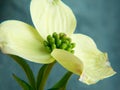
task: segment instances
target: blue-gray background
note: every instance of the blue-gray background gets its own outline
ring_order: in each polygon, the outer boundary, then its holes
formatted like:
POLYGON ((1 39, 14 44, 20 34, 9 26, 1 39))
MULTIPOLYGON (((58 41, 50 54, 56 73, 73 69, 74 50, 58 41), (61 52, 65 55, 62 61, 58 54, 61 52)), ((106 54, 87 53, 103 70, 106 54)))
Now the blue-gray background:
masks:
MULTIPOLYGON (((94 85, 89 86, 82 83, 78 81, 78 76, 74 75, 71 78, 68 84, 67 89, 68 90, 120 90, 120 0, 63 0, 65 3, 71 7, 76 17, 78 22, 77 25, 76 32, 82 33, 90 36, 94 39, 99 49, 103 51, 108 52, 110 61, 112 66, 117 73, 115 76, 105 79, 94 85)), ((23 21, 27 23, 32 24, 30 16, 29 8, 30 0, 0 0, 0 22, 10 19, 15 19, 23 21)), ((26 78, 20 67, 11 59, 7 56, 1 53, 0 54, 0 90, 21 90, 21 89, 17 83, 16 83, 12 77, 12 73, 16 74, 22 78, 26 78)), ((50 76, 47 83, 46 88, 49 88, 66 72, 64 68, 62 68, 58 63, 54 68, 51 75, 50 76)), ((28 62, 31 66, 34 71, 35 76, 36 75, 38 70, 41 65, 28 62)))

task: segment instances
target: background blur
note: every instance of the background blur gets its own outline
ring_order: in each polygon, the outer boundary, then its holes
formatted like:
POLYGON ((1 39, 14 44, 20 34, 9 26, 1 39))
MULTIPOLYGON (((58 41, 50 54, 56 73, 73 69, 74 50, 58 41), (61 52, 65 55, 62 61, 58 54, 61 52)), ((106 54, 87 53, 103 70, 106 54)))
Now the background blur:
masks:
MULTIPOLYGON (((66 4, 70 6, 74 13, 76 17, 78 22, 77 25, 76 32, 82 33, 88 35, 94 39, 99 49, 105 52, 108 52, 109 58, 110 61, 112 66, 117 73, 115 76, 105 79, 101 81, 94 85, 89 86, 82 83, 78 81, 79 76, 73 75, 71 78, 68 84, 67 90, 120 90, 120 0, 63 0, 66 4)), ((23 21, 32 25, 29 9, 30 0, 0 0, 0 22, 10 19, 16 19, 22 21, 23 21)), ((0 90, 21 90, 21 89, 14 79, 12 77, 12 73, 14 73, 24 79, 26 78, 22 72, 21 68, 10 58, 4 54, 0 53, 0 90)), ((47 83, 46 88, 49 88, 67 71, 58 64, 56 64, 49 78, 47 83)), ((34 71, 35 76, 36 75, 38 70, 41 65, 29 62, 28 62, 31 66, 34 71)))

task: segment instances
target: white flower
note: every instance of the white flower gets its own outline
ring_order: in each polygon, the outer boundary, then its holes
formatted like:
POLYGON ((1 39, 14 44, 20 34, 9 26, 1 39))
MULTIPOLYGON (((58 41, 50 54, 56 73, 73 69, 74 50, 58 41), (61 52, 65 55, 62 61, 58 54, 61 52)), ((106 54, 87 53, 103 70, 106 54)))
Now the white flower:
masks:
POLYGON ((114 75, 115 73, 109 64, 108 58, 106 53, 103 53, 97 49, 96 45, 93 40, 89 37, 85 35, 81 34, 73 34, 74 31, 76 27, 76 20, 74 15, 71 9, 67 6, 60 0, 32 0, 31 2, 30 9, 32 20, 35 26, 35 28, 23 22, 15 20, 11 20, 5 21, 0 24, 0 48, 4 54, 11 54, 19 56, 33 62, 42 63, 51 63, 56 60, 57 61, 64 67, 68 70, 78 75, 80 75, 80 80, 85 83, 87 84, 91 84, 95 83, 100 80, 110 76, 114 75), (74 54, 71 53, 60 48, 54 48, 52 52, 48 52, 43 42, 45 42, 44 41, 48 35, 52 35, 55 32, 60 33, 64 33, 71 38, 72 38, 72 41, 76 43, 76 47, 74 48, 75 52, 74 54))

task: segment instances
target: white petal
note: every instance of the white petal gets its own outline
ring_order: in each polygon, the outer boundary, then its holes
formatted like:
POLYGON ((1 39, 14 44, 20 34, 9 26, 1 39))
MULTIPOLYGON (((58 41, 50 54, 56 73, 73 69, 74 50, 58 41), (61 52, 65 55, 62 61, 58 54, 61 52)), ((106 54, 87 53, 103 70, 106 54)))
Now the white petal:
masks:
POLYGON ((61 32, 65 33, 69 35, 73 33, 75 29, 76 25, 76 20, 74 15, 71 9, 60 0, 32 0, 31 3, 30 9, 31 11, 31 16, 34 24, 41 36, 42 36, 45 40, 48 34, 52 34, 54 32, 60 33, 61 32))
POLYGON ((60 49, 54 49, 52 53, 51 54, 56 60, 56 62, 57 60, 59 64, 60 63, 63 67, 72 72, 79 75, 82 73, 83 65, 82 63, 77 57, 70 53, 64 50, 60 49))
POLYGON ((83 64, 85 65, 85 67, 82 74, 81 75, 80 79, 78 79, 84 83, 89 84, 87 85, 94 84, 100 80, 104 79, 105 78, 109 77, 117 73, 112 69, 112 67, 106 63, 110 62, 109 61, 105 61, 107 58, 106 54, 101 54, 100 57, 99 55, 97 59, 97 57, 92 59, 89 59, 88 63, 87 61, 83 63, 87 63, 85 64, 87 65, 83 64))
POLYGON ((6 54, 11 54, 19 56, 29 60, 33 62, 42 63, 49 63, 53 62, 53 58, 49 55, 51 54, 47 52, 42 43, 42 40, 37 32, 34 28, 29 25, 19 21, 13 20, 8 20, 10 21, 6 21, 0 24, 0 49, 6 54))
POLYGON ((78 57, 79 54, 81 56, 79 57, 84 56, 84 52, 86 55, 86 51, 87 53, 90 52, 91 54, 91 50, 92 51, 96 53, 98 50, 98 54, 99 52, 95 43, 91 38, 85 35, 81 34, 72 34, 71 39, 72 37, 72 41, 76 43, 75 51, 75 55, 76 53, 78 57))
POLYGON ((75 42, 76 44, 75 51, 75 55, 82 61, 84 66, 83 71, 81 75, 80 80, 81 81, 87 84, 93 84, 97 82, 102 79, 109 77, 115 74, 114 70, 112 68, 109 63, 108 58, 106 53, 103 53, 97 49, 96 45, 93 40, 89 37, 81 34, 74 34, 71 36, 74 43, 75 42))
POLYGON ((75 55, 83 61, 86 61, 83 59, 87 59, 92 57, 93 58, 102 53, 101 52, 101 51, 98 50, 96 45, 94 41, 89 37, 85 35, 81 34, 72 34, 71 39, 72 37, 72 41, 76 44, 74 51, 75 49, 75 55))

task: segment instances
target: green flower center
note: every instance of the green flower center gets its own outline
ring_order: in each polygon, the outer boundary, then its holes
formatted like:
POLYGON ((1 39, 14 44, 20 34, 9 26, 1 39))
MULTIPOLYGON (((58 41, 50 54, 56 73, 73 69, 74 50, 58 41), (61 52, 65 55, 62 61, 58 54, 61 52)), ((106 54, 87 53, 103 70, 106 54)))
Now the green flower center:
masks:
POLYGON ((67 37, 67 35, 63 33, 56 34, 58 33, 54 32, 52 35, 48 35, 47 38, 48 39, 44 41, 44 45, 47 49, 50 53, 51 52, 55 49, 57 48, 58 49, 62 49, 72 53, 74 53, 73 47, 74 48, 75 47, 75 43, 72 43, 72 42, 71 38, 67 37))

